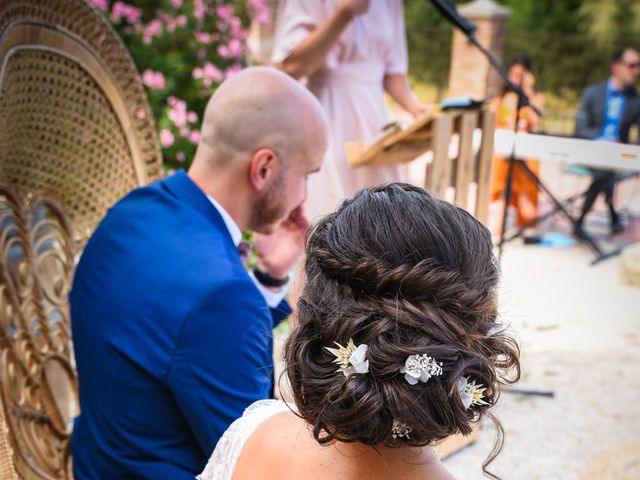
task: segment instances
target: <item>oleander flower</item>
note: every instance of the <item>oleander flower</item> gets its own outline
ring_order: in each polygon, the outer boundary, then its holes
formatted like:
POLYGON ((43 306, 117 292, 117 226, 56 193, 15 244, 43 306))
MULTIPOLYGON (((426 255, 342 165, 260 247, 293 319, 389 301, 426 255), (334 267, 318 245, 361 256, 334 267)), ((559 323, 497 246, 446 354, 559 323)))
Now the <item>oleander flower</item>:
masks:
POLYGON ((164 75, 160 72, 155 71, 148 69, 143 72, 142 76, 142 80, 143 84, 152 89, 164 89, 166 85, 166 81, 164 75))
POLYGON ((136 110, 136 120, 154 120, 158 130, 164 166, 174 168, 187 168, 194 156, 200 134, 196 129, 203 117, 208 99, 220 83, 249 64, 250 51, 247 44, 250 24, 267 20, 269 12, 268 0, 247 0, 243 2, 228 0, 150 0, 146 1, 120 0, 89 0, 115 28, 135 62, 148 96, 150 111, 136 110), (223 55, 217 54, 220 46, 223 55))
POLYGON ((175 138, 172 132, 168 129, 162 129, 159 134, 162 147, 167 148, 173 145, 175 141, 175 138))
POLYGON ((90 4, 91 3, 99 9, 104 12, 108 11, 109 6, 107 2, 107 0, 91 0, 90 4))

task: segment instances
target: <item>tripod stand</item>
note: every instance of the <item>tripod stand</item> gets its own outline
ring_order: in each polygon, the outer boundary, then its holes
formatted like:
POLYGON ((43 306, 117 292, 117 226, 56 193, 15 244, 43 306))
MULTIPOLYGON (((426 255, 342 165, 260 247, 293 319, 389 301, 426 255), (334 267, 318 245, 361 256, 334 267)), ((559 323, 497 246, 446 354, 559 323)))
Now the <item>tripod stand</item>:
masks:
MULTIPOLYGON (((577 219, 572 216, 566 208, 565 204, 569 205, 585 194, 579 194, 567 199, 564 203, 557 199, 544 184, 540 179, 529 167, 526 162, 515 157, 515 141, 509 160, 509 167, 507 181, 504 198, 505 204, 505 209, 502 218, 500 239, 498 245, 498 259, 502 257, 504 243, 515 239, 521 236, 525 229, 535 225, 547 218, 557 213, 560 213, 569 220, 574 231, 579 223, 577 219), (552 210, 529 221, 524 226, 520 227, 516 233, 510 237, 506 239, 507 208, 512 195, 513 174, 516 168, 520 168, 530 181, 551 200, 553 206, 552 210)), ((585 242, 590 249, 595 253, 596 257, 591 263, 593 265, 620 253, 620 248, 605 252, 591 235, 584 230, 581 235, 581 240, 585 242)))
MULTIPOLYGON (((467 36, 469 42, 478 48, 505 82, 509 90, 517 94, 518 100, 516 111, 516 119, 513 132, 517 134, 520 112, 521 108, 528 106, 541 117, 541 112, 535 106, 530 103, 529 99, 520 86, 516 85, 510 80, 504 67, 475 37, 475 26, 467 21, 464 17, 460 16, 454 6, 446 0, 432 0, 432 4, 467 36)), ((507 208, 511 199, 514 168, 522 168, 526 175, 535 183, 537 188, 541 188, 554 199, 554 203, 562 209, 568 217, 573 220, 571 216, 564 208, 550 193, 535 174, 523 161, 517 159, 515 153, 515 140, 509 155, 509 162, 505 192, 505 207, 502 222, 502 228, 498 258, 501 259, 507 215, 507 208)), ((516 392, 521 394, 553 396, 553 391, 527 390, 523 389, 516 392)))
MULTIPOLYGON (((540 179, 529 167, 524 160, 517 158, 516 153, 516 143, 522 108, 528 107, 541 117, 542 113, 536 106, 531 103, 529 98, 519 85, 514 84, 509 78, 506 69, 495 57, 492 53, 479 43, 475 36, 475 28, 463 20, 454 23, 459 26, 473 45, 480 50, 504 81, 508 90, 516 94, 518 99, 515 115, 514 130, 514 141, 507 159, 508 168, 504 194, 504 208, 501 220, 501 231, 498 243, 498 259, 501 261, 506 241, 506 230, 508 207, 512 199, 513 191, 514 176, 516 169, 520 169, 535 186, 537 190, 542 192, 554 205, 553 213, 560 212, 571 224, 574 230, 578 222, 544 184, 540 179)), ((592 265, 618 253, 618 251, 605 253, 591 235, 585 232, 581 239, 597 255, 592 265)), ((538 217, 527 225, 531 226, 536 224, 544 217, 538 217)))

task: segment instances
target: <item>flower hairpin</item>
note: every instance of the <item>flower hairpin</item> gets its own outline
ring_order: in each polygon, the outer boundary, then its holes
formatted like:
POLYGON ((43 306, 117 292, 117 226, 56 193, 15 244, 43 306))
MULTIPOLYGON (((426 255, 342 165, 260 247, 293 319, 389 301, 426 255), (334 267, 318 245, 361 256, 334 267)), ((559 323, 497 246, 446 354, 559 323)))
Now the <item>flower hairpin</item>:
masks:
POLYGON ((409 439, 410 434, 412 431, 412 427, 405 423, 401 421, 393 419, 392 436, 395 440, 395 438, 404 438, 409 439))
POLYGON ((482 384, 476 384, 475 380, 470 383, 468 377, 461 377, 458 381, 457 386, 462 402, 466 409, 470 408, 473 405, 489 405, 489 403, 484 400, 484 393, 485 389, 482 384))
POLYGON ((352 374, 357 373, 363 374, 369 372, 369 363, 366 357, 368 348, 366 344, 357 345, 357 348, 352 339, 349 340, 346 346, 342 346, 340 343, 334 342, 339 348, 323 347, 336 357, 333 362, 340 366, 336 371, 341 372, 347 377, 352 374))
POLYGON ((414 385, 418 383, 418 381, 425 383, 433 376, 438 376, 442 374, 442 362, 438 363, 434 358, 426 354, 419 354, 415 355, 411 355, 406 359, 404 367, 401 368, 400 372, 405 374, 404 378, 409 384, 414 385))

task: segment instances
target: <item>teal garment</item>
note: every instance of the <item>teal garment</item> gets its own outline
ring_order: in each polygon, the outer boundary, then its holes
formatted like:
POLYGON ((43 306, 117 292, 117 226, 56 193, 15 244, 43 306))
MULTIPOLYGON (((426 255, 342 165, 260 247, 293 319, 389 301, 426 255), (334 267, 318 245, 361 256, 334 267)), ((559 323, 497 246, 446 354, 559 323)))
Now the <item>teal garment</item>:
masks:
POLYGON ((625 101, 625 96, 624 91, 614 89, 610 81, 607 84, 607 94, 604 112, 604 120, 600 136, 596 139, 617 142, 620 140, 620 125, 624 109, 625 101))

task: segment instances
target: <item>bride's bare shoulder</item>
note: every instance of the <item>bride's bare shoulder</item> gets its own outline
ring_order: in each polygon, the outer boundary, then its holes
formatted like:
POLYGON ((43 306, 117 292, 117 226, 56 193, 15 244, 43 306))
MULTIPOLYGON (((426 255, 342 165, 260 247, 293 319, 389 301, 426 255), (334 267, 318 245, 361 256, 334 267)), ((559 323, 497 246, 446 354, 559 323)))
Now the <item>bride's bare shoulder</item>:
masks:
POLYGON ((285 411, 276 414, 263 422, 255 431, 247 441, 238 460, 233 478, 233 480, 263 479, 265 480, 290 478, 291 472, 295 471, 297 465, 311 457, 315 448, 315 443, 308 424, 293 413, 285 411))
POLYGON ((273 416, 261 424, 247 442, 238 461, 233 480, 278 480, 304 478, 310 480, 323 479, 334 476, 350 478, 365 478, 373 480, 392 478, 400 480, 455 480, 437 458, 434 450, 430 448, 414 449, 395 449, 376 448, 355 444, 344 444, 338 443, 326 446, 320 445, 313 437, 311 426, 292 412, 282 412, 273 416))

